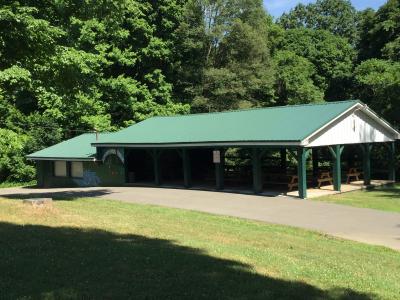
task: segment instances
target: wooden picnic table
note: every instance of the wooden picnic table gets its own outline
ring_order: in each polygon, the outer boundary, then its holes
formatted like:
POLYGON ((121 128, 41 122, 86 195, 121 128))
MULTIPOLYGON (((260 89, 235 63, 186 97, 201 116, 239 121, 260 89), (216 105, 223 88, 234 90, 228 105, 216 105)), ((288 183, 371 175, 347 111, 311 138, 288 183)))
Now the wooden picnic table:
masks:
POLYGON ((318 188, 320 188, 323 182, 329 182, 332 186, 333 184, 333 179, 329 171, 325 171, 320 173, 317 179, 318 184, 318 188))
POLYGON ((347 175, 347 180, 345 181, 349 184, 351 182, 351 178, 353 178, 358 181, 361 180, 358 178, 362 175, 362 171, 361 173, 357 168, 349 168, 349 169, 346 175, 347 175))
POLYGON ((289 192, 291 191, 296 187, 298 187, 298 177, 297 175, 278 173, 269 173, 264 181, 265 184, 276 185, 284 185, 288 187, 289 192))

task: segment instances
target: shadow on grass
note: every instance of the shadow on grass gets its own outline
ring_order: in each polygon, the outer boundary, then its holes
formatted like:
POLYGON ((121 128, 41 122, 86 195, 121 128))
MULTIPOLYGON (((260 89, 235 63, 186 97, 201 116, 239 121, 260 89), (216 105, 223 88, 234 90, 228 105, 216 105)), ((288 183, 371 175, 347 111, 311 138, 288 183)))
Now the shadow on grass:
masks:
POLYGON ((20 199, 43 198, 51 198, 54 200, 72 200, 77 198, 96 197, 106 195, 112 193, 108 188, 92 190, 88 189, 86 190, 83 188, 77 188, 76 190, 70 189, 63 191, 57 191, 41 192, 39 188, 37 192, 21 193, 0 193, 1 198, 16 199, 20 199))
POLYGON ((0 223, 0 261, 1 277, 0 284, 1 298, 10 299, 22 298, 27 299, 160 299, 326 299, 371 299, 373 295, 361 294, 348 289, 322 290, 303 282, 287 281, 259 275, 252 272, 249 266, 235 261, 212 257, 198 249, 180 246, 169 240, 153 239, 135 235, 123 235, 97 230, 83 230, 66 227, 57 228, 33 225, 24 226, 8 223, 0 223))
POLYGON ((392 185, 388 186, 386 186, 370 189, 366 190, 367 193, 379 192, 379 197, 391 198, 395 198, 400 200, 400 188, 392 185))

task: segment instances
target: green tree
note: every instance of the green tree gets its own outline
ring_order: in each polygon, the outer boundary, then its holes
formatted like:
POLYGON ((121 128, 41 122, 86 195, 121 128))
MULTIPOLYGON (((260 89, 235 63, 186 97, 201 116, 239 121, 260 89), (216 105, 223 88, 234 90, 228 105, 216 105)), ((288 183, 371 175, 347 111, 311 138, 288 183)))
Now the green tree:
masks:
POLYGON ((298 55, 290 51, 278 51, 274 57, 278 71, 276 81, 276 88, 277 104, 282 105, 300 104, 318 102, 324 102, 324 94, 322 90, 314 84, 313 77, 315 76, 316 72, 314 65, 305 58, 298 55))
POLYGON ((171 71, 171 75, 173 86, 173 96, 185 103, 191 103, 196 96, 200 93, 205 65, 205 52, 206 36, 202 5, 199 1, 189 0, 184 6, 181 21, 175 31, 176 42, 173 52, 173 61, 171 71))
POLYGON ((398 61, 400 60, 400 0, 389 0, 374 14, 373 12, 369 11, 363 13, 363 21, 361 25, 362 38, 359 46, 360 56, 361 59, 374 58, 386 58, 398 61))
MULTIPOLYGON (((0 128, 8 128, 14 133, 21 135, 21 143, 25 143, 25 139, 31 132, 30 115, 35 115, 36 122, 40 119, 42 124, 52 123, 51 119, 47 118, 40 113, 40 105, 38 99, 43 96, 43 86, 46 81, 43 77, 43 70, 48 69, 48 63, 55 53, 58 43, 65 33, 62 29, 52 26, 48 21, 37 18, 38 8, 22 6, 17 3, 5 1, 4 5, 0 7, 0 128)), ((27 147, 23 147, 24 151, 39 150, 34 146, 41 147, 46 146, 53 142, 58 142, 61 137, 60 135, 46 134, 42 133, 36 135, 41 141, 37 143, 35 139, 30 138, 27 147)), ((17 162, 22 163, 26 161, 20 156, 17 162)), ((16 159, 22 152, 16 152, 16 159)), ((20 176, 17 178, 26 179, 26 176, 20 176)), ((48 129, 47 134, 53 131, 48 129)), ((25 174, 33 174, 26 172, 25 174)))
POLYGON ((69 44, 87 58, 83 58, 77 67, 84 67, 85 62, 92 69, 85 68, 82 73, 82 82, 87 90, 86 94, 81 92, 85 89, 79 88, 80 93, 76 97, 78 106, 86 107, 87 116, 82 116, 80 126, 84 127, 86 122, 90 126, 105 130, 140 121, 148 117, 158 114, 187 113, 190 107, 173 102, 171 85, 165 74, 171 74, 172 54, 176 39, 175 34, 181 15, 182 7, 178 1, 164 1, 150 2, 126 1, 109 1, 107 5, 94 0, 83 4, 78 1, 73 1, 65 5, 64 9, 69 13, 64 18, 65 22, 62 26, 72 39, 69 44))
POLYGON ((371 35, 370 29, 374 26, 375 18, 375 11, 370 8, 364 10, 359 13, 359 24, 358 22, 360 36, 359 41, 357 45, 358 57, 359 62, 370 58, 376 56, 376 50, 374 46, 370 43, 371 35))
POLYGON ((26 153, 25 149, 30 139, 27 135, 18 134, 10 130, 0 128, 0 182, 5 181, 28 181, 32 179, 35 173, 34 167, 26 163, 26 160, 24 156, 26 153))
POLYGON ((273 23, 263 9, 261 0, 251 0, 245 1, 233 0, 229 1, 225 0, 193 0, 188 2, 185 12, 184 21, 179 29, 181 36, 181 44, 180 49, 189 56, 197 53, 197 57, 182 58, 186 62, 192 63, 193 59, 200 61, 192 64, 179 65, 179 71, 184 74, 196 74, 193 82, 187 81, 184 87, 186 97, 191 97, 193 111, 216 111, 244 107, 268 105, 272 103, 273 95, 274 70, 270 54, 268 38, 268 27, 273 23))
POLYGON ((396 125, 400 125, 400 103, 399 99, 400 91, 400 63, 376 59, 371 59, 361 63, 355 70, 355 90, 356 88, 358 98, 368 104, 373 109, 396 125))
POLYGON ((358 18, 357 12, 349 0, 317 0, 316 2, 305 5, 303 4, 299 4, 288 13, 284 13, 279 19, 278 21, 285 29, 304 28, 319 30, 326 30, 332 33, 348 39, 353 45, 358 39, 358 32, 357 28, 358 18))
POLYGON ((154 115, 164 115, 189 112, 189 107, 174 100, 172 91, 174 50, 178 38, 176 32, 182 16, 183 5, 182 1, 133 1, 129 0, 89 1, 72 0, 50 1, 22 0, 18 2, 11 0, 4 0, 0 9, 0 88, 3 96, 0 100, 0 127, 9 129, 18 134, 28 134, 30 138, 29 146, 23 151, 34 151, 84 131, 101 130, 111 130, 137 122, 154 115), (39 134, 38 127, 45 126, 48 134, 39 134))
POLYGON ((347 40, 341 37, 324 30, 316 30, 301 28, 296 29, 290 29, 285 31, 283 36, 280 40, 278 47, 280 49, 294 52, 299 56, 304 57, 314 65, 316 72, 312 79, 320 89, 325 92, 325 99, 329 101, 348 99, 350 92, 350 86, 352 75, 354 62, 356 55, 354 48, 349 44, 347 40))
POLYGON ((33 111, 38 111, 67 130, 79 129, 84 130, 109 130, 160 113, 166 114, 179 112, 184 114, 189 108, 173 101, 171 85, 166 75, 171 67, 172 51, 175 39, 174 33, 178 25, 182 7, 178 1, 141 2, 137 1, 112 1, 104 2, 71 0, 50 2, 32 1, 11 2, 0 11, 1 36, 3 49, 0 63, 2 67, 1 86, 7 96, 6 100, 27 115, 33 111), (141 96, 129 98, 129 109, 125 111, 117 110, 120 106, 113 103, 121 100, 107 97, 113 94, 112 83, 117 78, 127 78, 124 84, 133 85, 127 88, 140 90, 141 96), (136 107, 142 111, 136 112, 136 107))

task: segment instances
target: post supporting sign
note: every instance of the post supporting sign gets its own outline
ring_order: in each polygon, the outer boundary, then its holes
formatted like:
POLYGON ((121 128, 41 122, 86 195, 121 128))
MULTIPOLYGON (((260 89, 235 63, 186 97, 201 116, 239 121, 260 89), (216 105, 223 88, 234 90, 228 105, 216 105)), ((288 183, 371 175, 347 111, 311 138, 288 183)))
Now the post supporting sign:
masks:
POLYGON ((222 190, 224 187, 224 159, 223 157, 224 153, 220 150, 213 150, 213 162, 215 166, 216 190, 222 190))

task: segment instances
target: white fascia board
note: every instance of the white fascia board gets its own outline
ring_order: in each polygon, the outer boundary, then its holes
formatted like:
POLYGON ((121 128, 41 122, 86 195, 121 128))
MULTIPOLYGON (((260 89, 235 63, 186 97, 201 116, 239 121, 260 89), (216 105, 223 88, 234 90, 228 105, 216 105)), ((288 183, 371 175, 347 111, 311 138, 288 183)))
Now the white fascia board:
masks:
POLYGON ((400 132, 392 127, 387 121, 381 118, 372 110, 367 106, 364 106, 364 110, 363 111, 380 124, 384 127, 389 131, 393 132, 395 136, 395 139, 400 139, 400 132))
POLYGON ((366 105, 361 103, 357 103, 351 107, 326 124, 302 140, 300 144, 306 148, 312 138, 313 137, 318 134, 322 131, 328 128, 333 124, 341 120, 344 116, 349 115, 354 112, 360 110, 367 114, 369 116, 379 124, 383 126, 383 127, 394 135, 394 139, 400 139, 400 133, 396 130, 388 123, 384 120, 382 119, 373 111, 366 105))
POLYGON ((359 103, 356 103, 348 109, 329 122, 312 133, 301 141, 301 145, 306 147, 309 142, 310 138, 311 138, 322 131, 327 128, 345 115, 351 111, 352 111, 356 108, 361 107, 363 106, 359 103))

